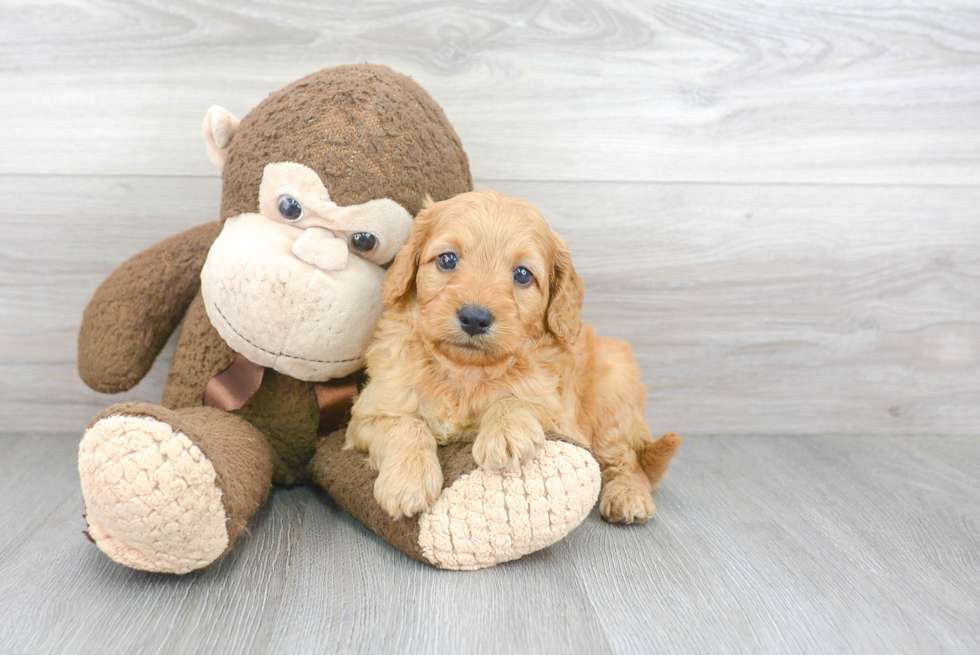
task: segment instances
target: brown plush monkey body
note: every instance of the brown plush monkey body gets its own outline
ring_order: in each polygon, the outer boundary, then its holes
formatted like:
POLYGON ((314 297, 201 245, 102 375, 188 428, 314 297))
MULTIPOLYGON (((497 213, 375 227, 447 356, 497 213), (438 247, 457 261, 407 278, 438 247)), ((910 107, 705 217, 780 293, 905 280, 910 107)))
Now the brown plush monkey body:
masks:
MULTIPOLYGON (((407 220, 420 208, 425 192, 446 198, 472 187, 466 156, 454 131, 432 99, 410 79, 378 66, 349 66, 322 71, 292 84, 264 100, 230 133, 226 124, 224 148, 214 143, 223 158, 222 220, 257 211, 264 168, 272 162, 296 162, 313 170, 328 187, 331 200, 342 206, 358 205, 379 198, 389 198, 405 208, 407 220)), ((206 384, 233 364, 236 353, 219 334, 208 317, 200 289, 200 274, 212 245, 221 233, 222 222, 191 229, 137 256, 103 283, 88 307, 79 337, 79 371, 88 385, 103 392, 117 392, 130 387, 141 379, 182 317, 184 324, 164 392, 162 406, 174 410, 203 406, 206 384), (152 293, 134 297, 133 290, 152 286, 152 293)), ((263 432, 271 442, 275 463, 275 483, 294 484, 304 479, 306 465, 312 456, 320 416, 315 383, 266 369, 259 387, 235 413, 263 432)))
MULTIPOLYGON (((427 193, 438 201, 473 188, 466 154, 439 106, 415 82, 382 66, 362 65, 323 69, 269 96, 240 121, 220 107, 211 108, 203 125, 209 156, 223 174, 221 221, 194 228, 158 244, 123 264, 100 286, 86 310, 79 338, 79 372, 88 386, 108 394, 131 388, 143 377, 178 324, 183 323, 161 404, 131 403, 112 406, 93 419, 80 444, 79 467, 91 539, 117 563, 140 569, 180 574, 207 566, 229 550, 274 484, 291 485, 314 481, 329 490, 343 507, 402 550, 433 565, 472 569, 497 562, 478 534, 458 545, 441 540, 448 522, 420 517, 398 526, 376 510, 370 491, 374 475, 361 455, 335 447, 343 433, 331 435, 318 453, 317 440, 341 426, 360 382, 364 348, 380 312, 384 265, 394 257, 427 193)), ((562 516, 548 516, 549 544, 568 533, 590 510, 598 490, 598 470, 590 456, 556 443, 535 467, 511 473, 519 482, 560 479, 567 490, 536 510, 548 512, 560 505, 562 516)), ((434 511, 453 515, 467 493, 473 521, 483 520, 474 509, 473 468, 469 452, 443 453, 447 469, 446 502, 434 511)), ((510 539, 509 558, 541 547, 541 534, 522 550, 524 526, 504 524, 483 541, 510 539)), ((479 478, 484 500, 498 503, 500 480, 479 478)))

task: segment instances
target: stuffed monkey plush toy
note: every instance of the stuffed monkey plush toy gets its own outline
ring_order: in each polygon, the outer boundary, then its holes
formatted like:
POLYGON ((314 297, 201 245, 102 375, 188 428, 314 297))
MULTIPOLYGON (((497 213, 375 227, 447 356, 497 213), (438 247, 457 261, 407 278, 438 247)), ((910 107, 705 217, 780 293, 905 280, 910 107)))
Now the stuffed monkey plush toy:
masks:
POLYGON ((117 394, 141 381, 177 325, 183 323, 161 405, 138 402, 113 405, 93 418, 80 443, 79 466, 89 537, 111 559, 130 568, 179 574, 206 567, 227 552, 275 485, 318 484, 357 519, 408 555, 439 568, 470 569, 490 566, 551 545, 577 526, 595 504, 600 485, 598 465, 589 453, 554 436, 534 459, 517 471, 487 472, 475 467, 468 444, 445 447, 440 454, 446 476, 442 496, 423 514, 393 521, 373 499, 374 473, 362 453, 343 449, 343 430, 353 398, 364 381, 362 354, 382 309, 381 288, 386 268, 405 238, 426 194, 438 201, 473 188, 466 153, 440 107, 414 81, 383 66, 361 65, 324 69, 271 94, 240 121, 221 107, 210 108, 203 126, 208 156, 223 175, 220 221, 202 225, 163 241, 122 264, 98 288, 85 311, 79 337, 79 372, 84 382, 97 391, 117 394))

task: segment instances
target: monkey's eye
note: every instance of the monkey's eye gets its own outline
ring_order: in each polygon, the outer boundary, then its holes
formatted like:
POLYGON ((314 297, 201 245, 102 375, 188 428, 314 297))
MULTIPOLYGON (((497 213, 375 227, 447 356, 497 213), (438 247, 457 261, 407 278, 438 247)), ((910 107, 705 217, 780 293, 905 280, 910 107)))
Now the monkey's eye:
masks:
POLYGON ((456 254, 451 252, 447 252, 439 255, 436 259, 437 265, 440 270, 446 271, 450 271, 456 268, 458 262, 458 258, 456 254))
POLYGON ((350 240, 350 247, 357 251, 366 253, 373 250, 377 247, 378 243, 376 236, 370 233, 363 232, 351 235, 350 240))
POLYGON ((514 270, 513 277, 516 283, 522 286, 528 286, 533 279, 533 275, 527 268, 520 266, 514 270))
POLYGON ((295 222, 301 219, 303 215, 303 211, 301 206, 297 200, 289 196, 282 196, 279 200, 278 209, 282 216, 291 222, 295 222))

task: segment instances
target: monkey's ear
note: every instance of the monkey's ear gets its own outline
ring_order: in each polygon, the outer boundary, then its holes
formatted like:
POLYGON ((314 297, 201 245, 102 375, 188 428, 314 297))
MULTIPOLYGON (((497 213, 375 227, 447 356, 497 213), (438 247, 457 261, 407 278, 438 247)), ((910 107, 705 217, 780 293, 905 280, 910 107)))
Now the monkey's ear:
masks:
POLYGON ((549 305, 546 317, 547 327, 558 340, 570 345, 575 341, 582 327, 581 312, 584 295, 584 283, 573 267, 568 245, 555 233, 556 249, 551 280, 549 305))
POLYGON ((228 154, 228 147, 240 124, 240 120, 222 107, 214 105, 208 111, 204 119, 202 127, 208 157, 218 171, 222 173, 228 154))
POLYGON ((413 219, 411 232, 408 238, 398 251, 391 266, 387 271, 383 285, 383 300, 385 305, 390 307, 399 303, 405 299, 413 288, 418 269, 421 253, 428 236, 433 217, 432 205, 428 205, 413 219))

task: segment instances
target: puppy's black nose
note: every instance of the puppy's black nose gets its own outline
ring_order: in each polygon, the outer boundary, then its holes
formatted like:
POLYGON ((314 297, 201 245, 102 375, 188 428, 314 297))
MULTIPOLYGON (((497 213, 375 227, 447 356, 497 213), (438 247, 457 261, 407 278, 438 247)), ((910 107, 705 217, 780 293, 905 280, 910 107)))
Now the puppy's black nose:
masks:
POLYGON ((486 308, 472 305, 465 305, 458 312, 458 319, 463 330, 471 336, 487 333, 494 320, 493 314, 486 308))

